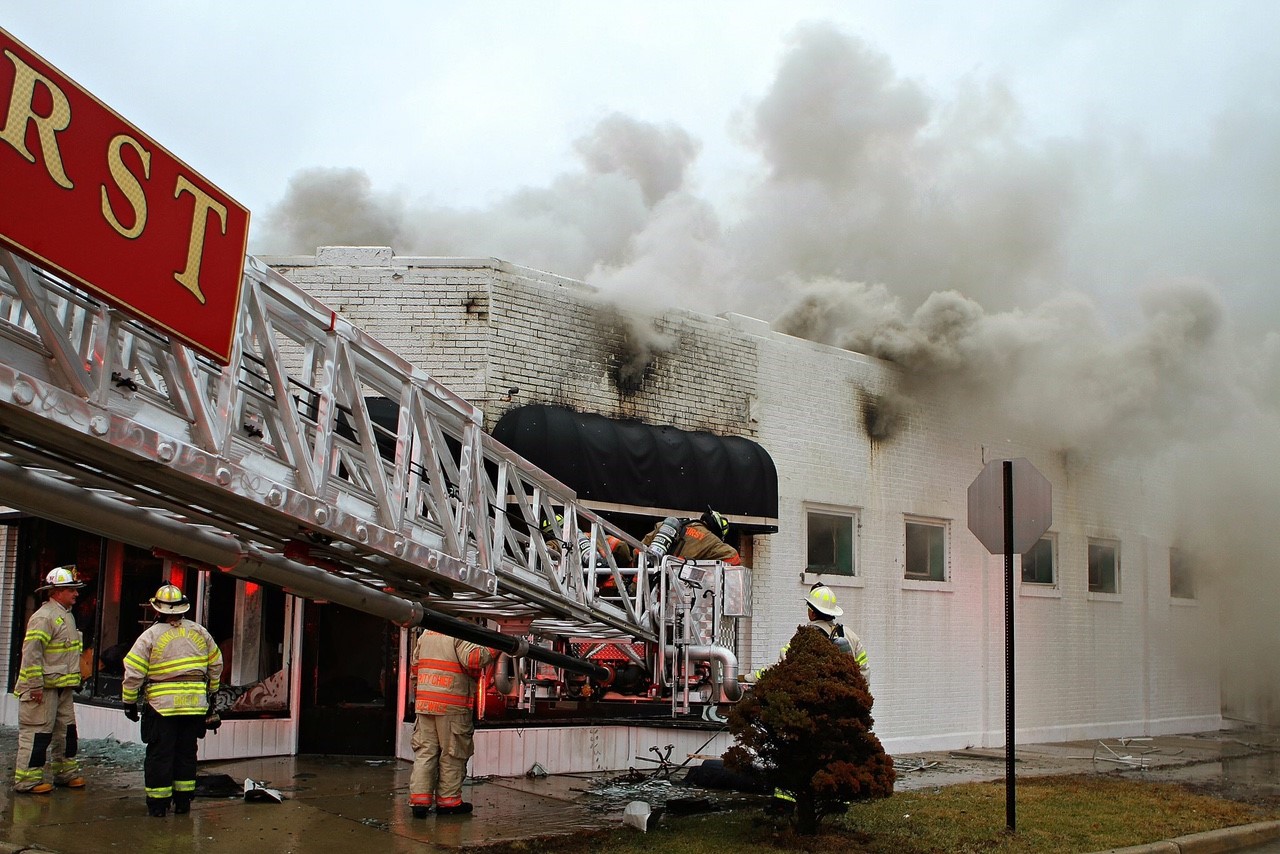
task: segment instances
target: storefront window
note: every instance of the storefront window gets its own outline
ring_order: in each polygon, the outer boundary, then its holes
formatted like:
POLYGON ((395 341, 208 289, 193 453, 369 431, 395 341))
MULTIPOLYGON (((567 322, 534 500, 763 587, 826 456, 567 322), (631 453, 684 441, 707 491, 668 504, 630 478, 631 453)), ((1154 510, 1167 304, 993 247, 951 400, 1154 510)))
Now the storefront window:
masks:
POLYGON ((288 663, 291 636, 287 629, 290 624, 294 599, 278 589, 220 573, 210 573, 206 580, 206 625, 222 652, 224 666, 217 701, 221 714, 225 717, 256 717, 288 713, 288 663))
POLYGON ((288 714, 288 650, 293 599, 280 590, 216 573, 201 572, 171 562, 148 551, 38 518, 25 517, 19 522, 18 593, 10 673, 17 674, 26 621, 45 599, 36 592, 50 568, 75 563, 85 585, 73 610, 83 639, 80 698, 91 701, 120 702, 125 656, 141 633, 157 619, 149 601, 161 584, 176 583, 195 604, 187 616, 207 626, 222 651, 226 663, 216 701, 222 713, 232 718, 288 714))

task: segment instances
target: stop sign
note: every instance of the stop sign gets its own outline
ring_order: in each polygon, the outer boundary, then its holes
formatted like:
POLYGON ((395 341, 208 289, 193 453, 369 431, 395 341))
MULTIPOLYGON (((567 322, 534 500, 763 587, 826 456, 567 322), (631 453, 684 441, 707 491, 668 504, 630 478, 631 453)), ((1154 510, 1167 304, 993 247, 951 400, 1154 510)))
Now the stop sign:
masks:
POLYGON ((1052 523, 1051 484, 1025 457, 1010 460, 994 460, 988 463, 968 489, 968 527, 992 554, 1005 554, 1005 463, 1010 463, 1012 482, 1013 554, 1023 554, 1030 550, 1052 523))

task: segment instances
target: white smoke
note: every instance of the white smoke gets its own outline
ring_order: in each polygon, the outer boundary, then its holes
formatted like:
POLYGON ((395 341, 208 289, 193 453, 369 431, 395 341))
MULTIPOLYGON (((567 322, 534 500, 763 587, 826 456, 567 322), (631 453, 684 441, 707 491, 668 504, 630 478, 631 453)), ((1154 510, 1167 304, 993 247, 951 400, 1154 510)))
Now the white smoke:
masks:
MULTIPOLYGON (((943 394, 1008 414, 1009 426, 1064 450, 1166 459, 1175 448, 1184 462, 1187 549, 1219 573, 1233 605, 1275 601, 1280 571, 1280 335, 1277 331, 1280 258, 1280 104, 1256 98, 1219 117, 1203 151, 1153 144, 1134 133, 1100 125, 1089 138, 1032 138, 1016 101, 999 79, 969 79, 953 93, 935 93, 897 73, 889 59, 864 41, 818 23, 792 33, 772 84, 735 130, 759 157, 759 171, 737 192, 734 210, 716 209, 691 183, 700 144, 683 130, 613 115, 574 145, 582 166, 538 188, 523 188, 486 209, 458 210, 375 189, 357 169, 300 172, 254 242, 260 252, 311 252, 320 244, 389 244, 402 254, 494 256, 588 281, 630 307, 680 305, 708 313, 734 310, 771 320, 784 331, 889 359, 907 368, 909 396, 943 394)), ((1234 627, 1230 647, 1257 650, 1263 662, 1280 657, 1280 635, 1265 618, 1256 637, 1234 627)), ((1272 679, 1238 683, 1249 690, 1228 704, 1280 713, 1280 686, 1272 679)), ((672 343, 637 323, 639 364, 672 343)))

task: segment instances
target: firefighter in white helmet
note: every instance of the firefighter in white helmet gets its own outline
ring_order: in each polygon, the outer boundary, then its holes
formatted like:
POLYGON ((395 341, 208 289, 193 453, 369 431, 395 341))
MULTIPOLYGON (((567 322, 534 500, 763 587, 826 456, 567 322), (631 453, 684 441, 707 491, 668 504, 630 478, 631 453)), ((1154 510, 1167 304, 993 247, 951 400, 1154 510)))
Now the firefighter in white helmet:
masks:
POLYGON ((79 789, 85 785, 77 758, 77 735, 73 695, 81 680, 80 665, 82 638, 71 610, 83 585, 73 564, 52 569, 45 575, 45 584, 35 592, 48 591, 48 600, 33 613, 27 624, 18 676, 14 691, 19 700, 19 729, 14 788, 19 793, 44 794, 50 792, 56 785, 79 789), (53 784, 43 780, 46 761, 50 762, 53 784))
MULTIPOLYGON (((121 699, 127 704, 136 704, 141 691, 146 702, 141 715, 141 736, 147 747, 144 763, 144 783, 148 813, 154 817, 165 817, 172 802, 174 814, 188 813, 194 795, 198 749, 197 740, 209 729, 216 730, 221 721, 209 711, 209 695, 217 689, 223 667, 221 652, 206 628, 182 616, 192 607, 188 598, 173 583, 161 586, 150 602, 159 619, 139 637, 125 657, 121 699)), ((139 721, 137 705, 131 705, 125 714, 132 720, 139 721)))

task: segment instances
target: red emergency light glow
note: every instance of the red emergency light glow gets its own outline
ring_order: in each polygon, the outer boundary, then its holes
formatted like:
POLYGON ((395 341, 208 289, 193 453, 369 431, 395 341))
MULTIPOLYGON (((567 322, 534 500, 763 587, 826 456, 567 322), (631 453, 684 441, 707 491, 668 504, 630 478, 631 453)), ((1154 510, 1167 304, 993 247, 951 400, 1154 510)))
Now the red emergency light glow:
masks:
POLYGON ((5 31, 0 31, 0 243, 35 263, 68 277, 115 307, 164 330, 224 365, 229 362, 240 300, 250 212, 5 31))

